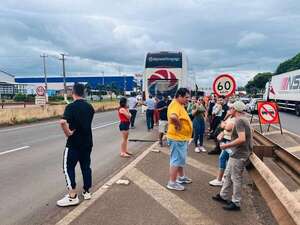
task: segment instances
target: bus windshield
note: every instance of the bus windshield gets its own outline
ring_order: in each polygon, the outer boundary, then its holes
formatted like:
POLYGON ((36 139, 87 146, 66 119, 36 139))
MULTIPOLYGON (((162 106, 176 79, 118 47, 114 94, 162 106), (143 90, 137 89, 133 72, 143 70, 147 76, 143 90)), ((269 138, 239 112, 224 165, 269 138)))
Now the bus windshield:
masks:
POLYGON ((182 68, 182 54, 181 52, 177 53, 169 52, 162 52, 158 53, 148 53, 146 57, 146 63, 145 68, 182 68))

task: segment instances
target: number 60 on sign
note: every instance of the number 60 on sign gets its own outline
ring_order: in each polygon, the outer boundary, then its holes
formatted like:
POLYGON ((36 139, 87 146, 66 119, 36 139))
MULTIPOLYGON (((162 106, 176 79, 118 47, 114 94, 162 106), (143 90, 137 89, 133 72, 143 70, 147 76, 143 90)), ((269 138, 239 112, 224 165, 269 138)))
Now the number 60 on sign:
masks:
POLYGON ((222 74, 215 78, 215 79, 213 83, 213 89, 214 93, 218 96, 223 96, 227 97, 233 94, 235 94, 234 93, 236 89, 236 83, 233 77, 234 76, 232 76, 228 74, 222 74))

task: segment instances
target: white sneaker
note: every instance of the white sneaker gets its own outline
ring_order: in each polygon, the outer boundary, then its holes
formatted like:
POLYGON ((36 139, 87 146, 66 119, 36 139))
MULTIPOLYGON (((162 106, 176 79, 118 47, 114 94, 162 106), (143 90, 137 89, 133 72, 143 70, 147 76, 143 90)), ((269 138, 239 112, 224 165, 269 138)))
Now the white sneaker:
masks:
POLYGON ((200 146, 200 150, 203 152, 207 152, 207 150, 202 146, 200 146))
POLYGON ((57 201, 57 205, 61 207, 70 206, 79 204, 79 199, 77 195, 76 198, 71 198, 68 193, 66 196, 61 199, 57 201))
POLYGON ((194 151, 197 153, 200 153, 200 150, 197 146, 194 151))
POLYGON ((82 192, 82 196, 83 196, 85 200, 90 200, 92 195, 91 194, 90 192, 82 192))
POLYGON ((218 180, 219 179, 215 179, 211 181, 210 180, 209 185, 214 186, 222 186, 223 184, 223 182, 218 180))

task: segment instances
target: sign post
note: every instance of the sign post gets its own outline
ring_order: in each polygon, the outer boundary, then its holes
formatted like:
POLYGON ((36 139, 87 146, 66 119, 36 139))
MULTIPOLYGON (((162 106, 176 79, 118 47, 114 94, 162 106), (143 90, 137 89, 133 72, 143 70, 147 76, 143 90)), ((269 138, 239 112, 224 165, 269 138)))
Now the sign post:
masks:
POLYGON ((257 103, 258 109, 258 114, 261 132, 262 132, 262 129, 261 124, 269 124, 267 132, 268 130, 269 132, 270 125, 273 124, 279 124, 280 126, 281 134, 283 134, 279 115, 277 103, 265 101, 261 101, 257 103))
POLYGON ((36 89, 36 94, 37 94, 35 98, 35 104, 38 105, 45 105, 46 103, 45 88, 42 86, 38 86, 36 89))
POLYGON ((234 94, 236 89, 236 84, 235 80, 233 76, 229 74, 222 74, 215 78, 215 79, 213 83, 213 90, 216 95, 220 97, 221 96, 228 97, 234 94))

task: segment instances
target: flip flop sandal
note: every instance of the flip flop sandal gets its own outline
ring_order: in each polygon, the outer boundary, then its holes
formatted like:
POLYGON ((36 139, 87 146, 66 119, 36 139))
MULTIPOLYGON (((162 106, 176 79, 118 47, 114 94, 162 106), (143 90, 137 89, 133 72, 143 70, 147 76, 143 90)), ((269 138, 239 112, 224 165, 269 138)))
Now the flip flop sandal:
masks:
POLYGON ((134 155, 134 154, 130 152, 127 152, 125 153, 131 156, 134 155))
POLYGON ((126 154, 120 154, 120 157, 126 158, 130 158, 131 156, 131 155, 124 153, 126 154))

